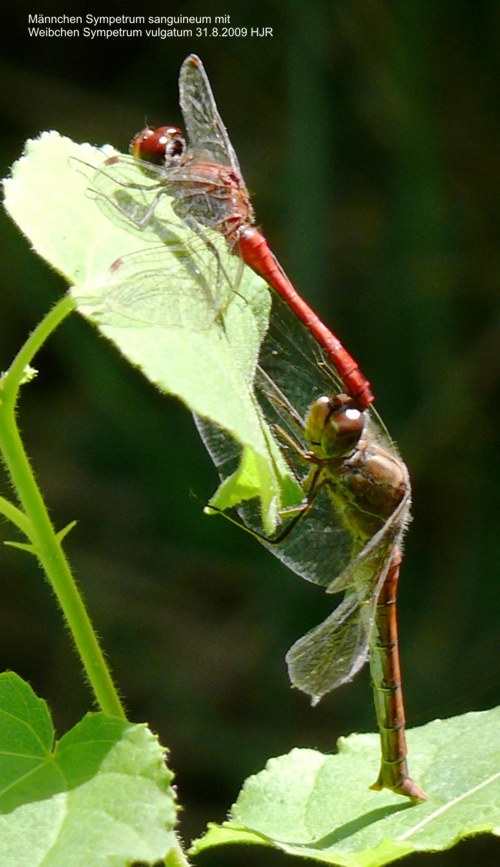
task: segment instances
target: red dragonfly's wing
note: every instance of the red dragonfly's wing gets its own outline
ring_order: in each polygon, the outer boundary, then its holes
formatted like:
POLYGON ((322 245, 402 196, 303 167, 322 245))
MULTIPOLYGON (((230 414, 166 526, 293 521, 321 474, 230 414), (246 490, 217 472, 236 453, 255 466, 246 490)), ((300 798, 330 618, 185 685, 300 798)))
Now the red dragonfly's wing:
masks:
POLYGON ((185 59, 180 70, 179 81, 180 104, 188 140, 190 156, 196 160, 206 160, 229 167, 241 176, 237 158, 218 110, 203 64, 197 55, 191 54, 185 59))

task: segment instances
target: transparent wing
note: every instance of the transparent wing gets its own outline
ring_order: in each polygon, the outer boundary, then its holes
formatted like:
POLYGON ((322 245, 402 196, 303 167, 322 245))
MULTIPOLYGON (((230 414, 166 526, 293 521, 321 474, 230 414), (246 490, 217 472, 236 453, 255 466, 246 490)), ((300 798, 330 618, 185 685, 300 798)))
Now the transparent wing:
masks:
POLYGON ((101 321, 116 325, 137 327, 146 326, 189 328, 194 331, 203 332, 215 326, 217 320, 222 328, 221 314, 234 296, 233 280, 236 285, 240 278, 241 266, 236 257, 226 258, 223 244, 219 244, 220 250, 216 247, 207 247, 198 235, 184 232, 183 240, 171 238, 168 243, 124 256, 113 263, 102 291, 101 321))
MULTIPOLYGON (((315 499, 314 506, 305 518, 299 521, 289 535, 275 543, 266 538, 257 501, 244 502, 237 509, 240 519, 248 530, 256 534, 259 540, 275 556, 304 579, 328 588, 336 576, 343 573, 355 555, 356 543, 344 526, 339 515, 333 510, 331 501, 325 489, 315 499)), ((241 448, 229 435, 206 420, 197 418, 196 422, 201 435, 222 480, 229 478, 237 469, 241 456, 241 448)), ((284 529, 294 516, 283 515, 282 525, 278 533, 284 529)), ((297 475, 299 481, 305 472, 302 467, 302 476, 297 475)))
MULTIPOLYGON (((391 518, 351 562, 343 575, 344 583, 349 589, 343 601, 327 619, 298 640, 289 650, 286 657, 291 681, 297 688, 311 696, 313 703, 317 703, 323 695, 354 678, 368 658, 371 639, 375 622, 378 597, 390 565, 393 551, 404 530, 404 517, 407 513, 407 501, 403 502, 391 518)), ((338 578, 328 589, 329 593, 339 591, 338 578)))
MULTIPOLYGON (((299 449, 308 450, 302 433, 303 419, 311 403, 321 395, 339 393, 343 385, 315 340, 279 298, 273 294, 270 326, 261 347, 255 386, 256 397, 264 417, 275 432, 274 436, 298 480, 302 482, 309 472, 309 466, 299 453, 280 437, 277 427, 287 432, 299 449)), ((354 584, 355 576, 348 568, 363 547, 350 530, 325 487, 318 493, 308 514, 297 522, 290 534, 277 543, 265 542, 274 555, 302 577, 327 588, 344 589, 354 584)), ((234 472, 240 456, 238 446, 221 432, 200 421, 200 431, 223 480, 234 472)), ((367 427, 373 440, 393 454, 397 454, 377 414, 369 409, 367 427)), ((258 509, 252 502, 241 505, 239 512, 247 527, 258 534, 264 533, 258 509)), ((295 515, 283 515, 282 531, 295 515)))
POLYGON ((108 219, 141 239, 137 252, 127 254, 113 263, 100 291, 101 320, 128 326, 154 325, 162 327, 191 327, 198 331, 209 330, 239 289, 243 263, 231 250, 224 237, 218 232, 203 228, 194 223, 194 229, 174 212, 171 199, 158 174, 158 167, 141 163, 131 157, 117 155, 106 159, 99 168, 75 161, 75 167, 89 178, 88 194, 94 197, 98 206, 108 219))
POLYGON ((144 240, 153 240, 157 242, 165 235, 168 241, 173 225, 179 227, 179 221, 167 200, 162 205, 161 213, 155 214, 160 200, 160 190, 162 183, 162 171, 160 166, 141 162, 131 156, 115 153, 112 157, 108 157, 97 167, 76 159, 71 160, 75 170, 83 174, 88 180, 87 195, 94 198, 99 208, 109 220, 144 240))
POLYGON ((225 127, 219 114, 211 88, 201 60, 192 53, 183 63, 180 71, 179 80, 180 103, 189 145, 190 154, 196 159, 208 158, 212 161, 230 167, 240 174, 239 164, 225 127))
POLYGON ((348 594, 332 614, 323 622, 293 644, 286 656, 290 680, 295 687, 311 696, 313 704, 317 703, 326 693, 351 680, 364 665, 368 657, 370 635, 374 620, 375 604, 373 600, 361 601, 355 592, 348 594))

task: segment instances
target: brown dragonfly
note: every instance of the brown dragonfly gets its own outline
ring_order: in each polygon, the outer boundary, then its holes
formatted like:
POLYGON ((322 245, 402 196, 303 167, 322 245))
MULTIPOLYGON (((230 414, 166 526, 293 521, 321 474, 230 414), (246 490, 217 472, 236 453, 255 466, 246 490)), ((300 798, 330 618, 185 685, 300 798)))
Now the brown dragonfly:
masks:
MULTIPOLYGON (((372 789, 388 788, 419 803, 427 797, 409 775, 396 610, 396 597, 402 554, 402 540, 409 520, 411 489, 408 471, 373 406, 360 411, 354 399, 343 391, 343 383, 324 350, 279 298, 274 297, 270 326, 261 348, 254 390, 261 409, 291 469, 304 491, 303 505, 295 512, 282 515, 283 524, 275 537, 265 537, 257 507, 248 502, 237 509, 245 527, 273 553, 301 577, 324 588, 328 594, 344 592, 344 599, 326 620, 297 641, 286 654, 292 684, 310 696, 314 705, 330 691, 353 679, 369 658, 382 757, 379 775, 372 789)), ((200 431, 223 480, 234 472, 239 458, 239 448, 225 432, 202 420, 198 420, 200 431)))

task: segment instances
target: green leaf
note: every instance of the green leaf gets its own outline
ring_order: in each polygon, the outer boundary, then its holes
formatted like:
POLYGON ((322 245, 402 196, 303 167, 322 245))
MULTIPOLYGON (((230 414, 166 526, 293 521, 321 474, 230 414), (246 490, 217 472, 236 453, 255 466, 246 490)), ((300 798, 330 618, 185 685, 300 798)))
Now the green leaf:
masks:
POLYGON ((0 850, 3 864, 19 867, 101 867, 123 867, 136 859, 151 863, 164 857, 174 845, 175 798, 171 785, 172 775, 165 766, 163 749, 145 725, 130 725, 125 721, 98 713, 88 714, 54 746, 54 730, 47 706, 17 674, 5 673, 0 676, 0 850))
POLYGON ((368 788, 378 774, 379 740, 377 735, 353 735, 339 741, 337 755, 325 755, 311 749, 295 749, 287 755, 270 760, 265 770, 246 781, 228 821, 221 826, 211 825, 205 836, 193 844, 193 852, 228 843, 253 843, 276 848, 297 857, 345 867, 379 867, 412 852, 445 850, 467 836, 484 832, 500 833, 500 708, 433 722, 408 732, 409 757, 412 775, 421 783, 429 798, 428 802, 413 805, 387 790, 375 793, 368 788))
POLYGON ((71 531, 76 526, 78 522, 75 520, 71 520, 67 525, 57 532, 56 536, 60 544, 71 531))
POLYGON ((4 540, 4 544, 9 547, 12 547, 17 549, 31 554, 36 557, 37 556, 37 552, 35 548, 32 544, 28 543, 24 543, 12 540, 4 540))
MULTIPOLYGON (((167 195, 157 196, 157 181, 153 184, 134 163, 103 164, 115 151, 108 146, 100 150, 87 145, 78 145, 52 131, 26 143, 25 155, 13 166, 11 177, 4 182, 6 209, 40 254, 72 284, 71 295, 79 311, 161 390, 177 396, 196 414, 224 429, 241 445, 245 455, 245 485, 241 489, 241 473, 235 473, 233 489, 223 493, 232 500, 261 496, 263 524, 272 533, 277 523, 283 487, 290 487, 290 473, 265 424, 252 390, 260 344, 267 328, 271 300, 266 285, 231 252, 221 232, 205 230, 203 238, 173 214, 167 195), (135 223, 123 215, 125 211, 143 215, 153 206, 154 215, 147 222, 135 223)), ((302 494, 295 485, 294 501, 299 502, 302 494)))

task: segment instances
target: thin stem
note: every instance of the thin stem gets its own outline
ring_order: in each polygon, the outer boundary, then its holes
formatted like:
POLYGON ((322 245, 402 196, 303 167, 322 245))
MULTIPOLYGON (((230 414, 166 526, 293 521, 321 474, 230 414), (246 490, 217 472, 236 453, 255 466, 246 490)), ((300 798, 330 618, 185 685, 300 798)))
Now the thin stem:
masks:
POLYGON ((20 387, 23 381, 25 370, 32 360, 34 356, 50 335, 57 327, 74 309, 74 304, 70 296, 66 294, 49 312, 34 329, 16 356, 9 369, 2 379, 0 396, 6 404, 15 405, 20 387))
POLYGON ((61 607, 86 673, 99 705, 104 713, 125 718, 125 714, 96 636, 55 530, 51 524, 43 498, 37 484, 20 436, 15 417, 16 400, 26 369, 36 352, 52 332, 74 308, 71 299, 64 297, 35 328, 0 384, 0 450, 18 496, 23 512, 2 498, 0 508, 27 536, 61 607))

